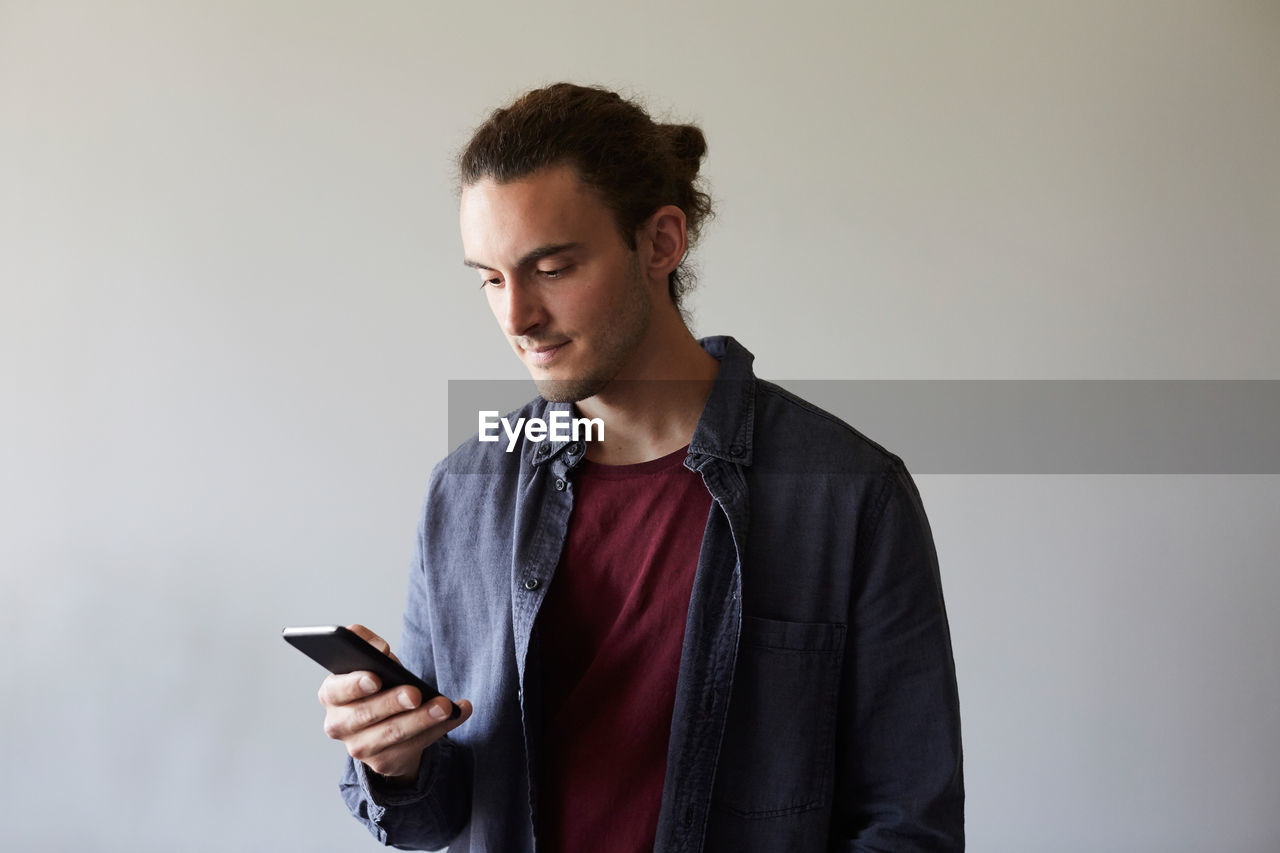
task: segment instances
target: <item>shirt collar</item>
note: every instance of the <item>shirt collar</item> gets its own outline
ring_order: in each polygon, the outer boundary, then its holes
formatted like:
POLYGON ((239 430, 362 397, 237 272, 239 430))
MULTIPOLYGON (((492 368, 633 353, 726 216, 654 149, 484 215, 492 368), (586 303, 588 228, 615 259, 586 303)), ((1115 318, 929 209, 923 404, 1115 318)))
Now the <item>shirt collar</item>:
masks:
POLYGON ((751 465, 755 407, 755 378, 752 368, 754 355, 730 336, 712 336, 698 341, 708 353, 720 361, 720 367, 690 443, 690 456, 710 456, 741 465, 751 465))
MULTIPOLYGON (((755 378, 752 368, 754 355, 730 336, 712 336, 698 340, 703 349, 720 362, 720 367, 690 443, 687 466, 696 470, 706 461, 701 457, 712 457, 742 465, 750 465, 752 458, 752 439, 754 428, 755 378)), ((532 455, 532 465, 537 466, 555 459, 563 452, 568 467, 573 468, 585 454, 584 442, 567 439, 554 440, 548 439, 537 444, 532 455)), ((576 411, 570 402, 547 403, 544 411, 548 419, 552 411, 563 410, 575 417, 576 411)))

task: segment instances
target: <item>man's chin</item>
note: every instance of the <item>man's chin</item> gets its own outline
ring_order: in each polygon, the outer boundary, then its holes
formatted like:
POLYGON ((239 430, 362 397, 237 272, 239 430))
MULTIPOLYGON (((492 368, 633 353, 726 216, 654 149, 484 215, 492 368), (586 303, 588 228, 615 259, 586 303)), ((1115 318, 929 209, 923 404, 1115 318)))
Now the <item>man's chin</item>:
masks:
POLYGON ((597 377, 592 378, 560 379, 541 378, 534 376, 533 380, 541 396, 549 402, 564 403, 574 403, 597 394, 607 385, 608 381, 597 377))

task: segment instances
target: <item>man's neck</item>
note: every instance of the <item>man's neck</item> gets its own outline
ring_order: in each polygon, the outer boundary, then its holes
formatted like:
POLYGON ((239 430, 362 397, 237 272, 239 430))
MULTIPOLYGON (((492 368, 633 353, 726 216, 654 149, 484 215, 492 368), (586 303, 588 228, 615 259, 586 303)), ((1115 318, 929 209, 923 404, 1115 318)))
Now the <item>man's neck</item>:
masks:
POLYGON ((587 449, 587 459, 601 464, 618 465, 644 462, 670 454, 689 444, 719 368, 719 362, 703 350, 676 313, 674 321, 655 323, 640 351, 648 356, 615 380, 603 392, 576 403, 580 415, 591 418, 601 418, 605 426, 603 440, 590 442, 587 449))

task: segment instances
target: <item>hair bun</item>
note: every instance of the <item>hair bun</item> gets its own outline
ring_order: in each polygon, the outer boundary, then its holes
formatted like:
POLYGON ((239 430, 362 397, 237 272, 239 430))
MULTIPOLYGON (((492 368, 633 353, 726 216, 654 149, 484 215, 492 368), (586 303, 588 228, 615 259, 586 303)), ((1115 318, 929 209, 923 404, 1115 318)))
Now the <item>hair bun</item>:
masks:
POLYGON ((701 130, 693 125, 665 125, 670 141, 671 149, 675 156, 683 162, 696 174, 701 160, 707 152, 707 146, 705 138, 701 130))

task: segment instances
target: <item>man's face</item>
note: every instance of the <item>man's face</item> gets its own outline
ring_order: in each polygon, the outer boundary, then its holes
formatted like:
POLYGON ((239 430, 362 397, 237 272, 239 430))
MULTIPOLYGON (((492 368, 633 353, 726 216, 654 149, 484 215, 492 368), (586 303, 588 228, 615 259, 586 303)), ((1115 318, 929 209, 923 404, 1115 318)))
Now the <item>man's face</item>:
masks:
POLYGON ((570 166, 559 166, 502 185, 486 178, 464 189, 459 216, 466 264, 477 269, 495 318, 546 400, 571 402, 597 395, 632 364, 648 329, 653 303, 635 251, 629 250, 615 226, 612 213, 570 166))

